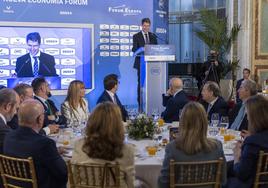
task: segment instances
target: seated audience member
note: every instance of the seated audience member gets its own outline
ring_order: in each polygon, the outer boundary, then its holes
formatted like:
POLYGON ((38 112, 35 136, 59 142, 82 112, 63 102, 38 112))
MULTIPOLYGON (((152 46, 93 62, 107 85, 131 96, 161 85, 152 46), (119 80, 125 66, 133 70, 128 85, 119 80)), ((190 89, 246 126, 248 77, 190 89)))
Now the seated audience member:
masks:
POLYGON ((165 121, 166 122, 179 121, 179 113, 180 111, 189 100, 188 99, 186 94, 183 90, 183 83, 181 79, 179 78, 172 78, 169 83, 169 88, 166 94, 162 94, 163 102, 163 106, 167 107, 166 108, 162 113, 161 115, 165 121))
POLYGON ((96 163, 101 164, 118 162, 120 166, 121 173, 120 182, 122 188, 134 188, 134 152, 132 147, 124 143, 124 131, 121 114, 120 110, 118 106, 110 102, 106 102, 98 105, 95 109, 91 114, 88 121, 86 131, 86 136, 75 143, 73 155, 71 161, 75 163, 96 163))
POLYGON ((128 117, 128 114, 126 110, 122 104, 121 103, 116 93, 118 89, 119 85, 118 76, 115 74, 110 74, 106 76, 105 77, 103 81, 104 86, 104 90, 105 89, 99 98, 98 97, 97 104, 109 101, 113 103, 118 105, 120 109, 121 110, 123 122, 124 120, 125 122, 128 117))
POLYGON ((248 98, 257 94, 257 88, 256 84, 253 80, 249 80, 249 79, 243 81, 238 91, 239 93, 239 97, 242 101, 242 103, 238 103, 229 113, 230 125, 230 129, 239 130, 247 130, 248 126, 247 113, 246 115, 245 107, 245 103, 248 98))
POLYGON ((48 82, 42 77, 38 77, 33 80, 31 85, 32 85, 34 93, 35 94, 34 99, 38 100, 43 106, 45 111, 44 130, 46 132, 46 136, 47 135, 51 133, 50 131, 51 129, 47 126, 51 125, 54 125, 53 130, 55 130, 53 133, 57 132, 59 127, 59 125, 66 125, 66 119, 58 110, 53 101, 48 98, 51 97, 50 88, 48 82))
MULTIPOLYGON (((31 86, 27 84, 21 83, 17 85, 13 88, 15 90, 18 95, 20 100, 19 99, 19 104, 23 102, 24 100, 33 98, 33 90, 31 86)), ((8 122, 6 123, 13 129, 17 129, 19 125, 18 124, 18 118, 17 114, 15 114, 12 119, 8 122)))
POLYGON ((67 96, 64 102, 61 106, 61 111, 67 120, 67 124, 72 124, 72 122, 87 122, 89 113, 88 108, 88 103, 86 99, 84 98, 85 94, 85 86, 83 82, 78 80, 75 80, 71 82, 68 88, 67 96))
POLYGON ((227 116, 228 114, 228 105, 226 101, 220 96, 220 89, 217 83, 216 82, 208 81, 204 86, 202 90, 202 98, 204 101, 203 105, 207 113, 208 118, 209 122, 211 119, 211 115, 214 113, 218 113, 220 117, 221 116, 227 116))
POLYGON ((243 142, 242 141, 238 141, 234 149, 233 148, 234 154, 234 161, 233 170, 235 177, 229 178, 228 181, 228 188, 235 188, 237 187, 242 188, 249 188, 253 187, 259 154, 259 150, 263 150, 264 152, 268 152, 268 99, 260 95, 256 95, 251 97, 245 102, 245 106, 247 113, 247 117, 249 122, 248 127, 248 133, 243 142))
POLYGON ((226 178, 226 163, 224 154, 221 142, 217 140, 211 138, 207 138, 208 121, 206 115, 206 113, 202 105, 196 102, 190 102, 186 104, 182 111, 178 136, 177 135, 176 139, 168 144, 165 149, 165 156, 162 167, 160 175, 158 179, 158 184, 160 188, 164 188, 169 187, 170 179, 169 175, 170 169, 169 163, 171 159, 175 160, 177 162, 192 162, 199 161, 216 160, 222 157, 224 160, 222 171, 222 185, 225 184, 226 178))
MULTIPOLYGON (((32 157, 34 162, 37 178, 38 188, 65 188, 67 183, 67 168, 65 162, 59 154, 57 150, 56 145, 54 141, 46 137, 39 134, 40 128, 41 130, 43 126, 44 116, 44 109, 41 103, 36 100, 32 99, 28 99, 23 102, 20 106, 18 113, 19 119, 19 128, 7 134, 4 142, 4 146, 3 151, 5 155, 13 157, 21 158, 25 158, 32 157)), ((20 187, 27 187, 24 183, 20 187)))
POLYGON ((19 97, 16 92, 12 89, 5 88, 0 90, 0 154, 4 153, 3 152, 3 142, 6 135, 6 134, 12 130, 7 124, 8 120, 9 122, 17 112, 17 109, 19 105, 19 97))
POLYGON ((236 103, 242 103, 242 101, 239 97, 239 92, 238 92, 241 85, 243 81, 249 79, 250 77, 250 70, 246 68, 244 68, 243 71, 243 78, 237 81, 236 86, 236 103))

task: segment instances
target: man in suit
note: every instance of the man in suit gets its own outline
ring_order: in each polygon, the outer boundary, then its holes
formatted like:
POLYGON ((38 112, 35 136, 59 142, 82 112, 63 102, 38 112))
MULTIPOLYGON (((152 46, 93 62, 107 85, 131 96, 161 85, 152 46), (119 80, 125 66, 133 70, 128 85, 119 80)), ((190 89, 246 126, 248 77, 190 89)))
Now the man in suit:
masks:
POLYGON ((181 79, 179 78, 172 78, 169 83, 169 88, 166 94, 162 94, 163 100, 163 106, 167 107, 166 108, 162 113, 161 116, 165 121, 166 122, 179 121, 179 116, 180 111, 184 106, 189 101, 186 94, 183 90, 183 83, 181 79))
POLYGON ((118 77, 116 74, 110 74, 106 76, 105 77, 103 82, 104 86, 104 90, 105 89, 99 98, 98 97, 97 104, 104 102, 108 102, 107 101, 117 104, 120 108, 123 120, 124 122, 128 118, 128 114, 124 107, 121 103, 116 93, 118 89, 119 84, 118 77))
POLYGON ((249 79, 250 77, 250 70, 246 68, 244 68, 243 71, 243 78, 237 81, 236 88, 236 103, 242 103, 242 101, 239 97, 239 93, 238 90, 239 90, 241 85, 243 81, 249 79))
MULTIPOLYGON (((32 99, 28 99, 23 102, 20 106, 18 113, 19 119, 19 128, 7 134, 4 143, 3 151, 5 155, 12 156, 10 157, 25 158, 32 157, 34 162, 35 169, 37 177, 37 183, 39 188, 66 188, 67 180, 67 169, 66 165, 64 161, 58 152, 55 142, 47 137, 43 136, 38 133, 43 126, 44 116, 44 109, 42 105, 39 101, 32 99)), ((27 187, 27 184, 22 184, 18 185, 22 187, 27 187)))
POLYGON ((35 95, 34 98, 35 99, 39 101, 43 105, 45 112, 44 129, 47 135, 51 133, 54 133, 58 131, 59 125, 66 125, 66 119, 59 111, 53 101, 48 98, 51 97, 50 88, 48 82, 42 77, 38 77, 33 80, 31 84, 35 95), (49 132, 52 130, 53 130, 53 132, 49 132), (52 129, 50 128, 53 127, 52 129))
MULTIPOLYGON (((149 33, 151 22, 149 18, 143 18, 142 21, 142 31, 139 32, 134 35, 133 36, 133 43, 132 52, 136 53, 135 52, 140 48, 143 47, 147 44, 157 44, 157 38, 155 34, 150 32, 149 33)), ((141 110, 140 97, 140 57, 136 55, 134 65, 133 67, 138 70, 137 71, 138 84, 137 89, 137 98, 140 111, 141 110)), ((138 55, 140 55, 139 53, 138 55)))
POLYGON ((12 89, 5 88, 0 90, 0 152, 2 155, 3 151, 3 142, 6 135, 11 129, 7 124, 7 122, 11 120, 14 115, 15 114, 17 113, 17 109, 19 104, 19 98, 15 91, 12 89))
POLYGON ((28 77, 47 76, 59 76, 56 74, 55 65, 55 61, 54 57, 48 54, 41 52, 39 48, 40 48, 41 40, 40 34, 37 32, 32 32, 34 33, 29 33, 26 38, 26 40, 28 47, 29 53, 26 54, 18 58, 16 62, 16 69, 15 69, 17 78, 18 77, 28 77))
POLYGON ((245 102, 248 98, 257 94, 257 87, 256 83, 252 80, 248 79, 245 79, 242 83, 238 91, 239 95, 239 97, 242 101, 242 103, 237 103, 233 109, 229 112, 230 125, 230 129, 239 130, 239 131, 248 129, 248 125, 247 116, 245 109, 245 102))
POLYGON ((227 116, 228 114, 228 105, 226 101, 220 96, 220 90, 218 85, 216 82, 208 81, 204 86, 202 90, 202 97, 204 101, 205 102, 201 102, 203 105, 206 111, 208 116, 208 120, 211 120, 211 115, 214 113, 218 113, 220 117, 223 116, 227 116))

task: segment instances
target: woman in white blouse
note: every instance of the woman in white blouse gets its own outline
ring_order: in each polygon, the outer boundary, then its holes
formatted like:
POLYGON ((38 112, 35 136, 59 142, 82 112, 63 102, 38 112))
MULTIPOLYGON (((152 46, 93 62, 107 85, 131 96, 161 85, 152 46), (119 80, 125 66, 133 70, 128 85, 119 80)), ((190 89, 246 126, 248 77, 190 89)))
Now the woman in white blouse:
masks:
POLYGON ((68 126, 76 123, 81 124, 81 123, 85 124, 87 122, 89 113, 88 107, 88 103, 84 97, 85 95, 85 86, 83 82, 79 80, 75 80, 70 83, 68 90, 67 96, 64 102, 61 106, 61 110, 62 114, 66 117, 68 126))

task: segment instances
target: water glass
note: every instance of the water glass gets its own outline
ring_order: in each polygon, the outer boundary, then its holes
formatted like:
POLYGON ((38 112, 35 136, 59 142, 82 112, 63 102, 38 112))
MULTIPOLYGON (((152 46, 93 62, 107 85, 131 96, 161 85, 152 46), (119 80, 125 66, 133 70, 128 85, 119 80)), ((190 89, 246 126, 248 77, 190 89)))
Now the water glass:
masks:
POLYGON ((219 116, 219 114, 217 113, 213 113, 211 116, 211 126, 213 127, 217 127, 219 124, 219 119, 220 121, 219 116))
POLYGON ((221 118, 219 127, 226 129, 229 127, 229 120, 228 116, 222 116, 221 118))
POLYGON ((158 108, 153 108, 152 111, 152 116, 154 121, 156 122, 159 118, 159 112, 158 108))

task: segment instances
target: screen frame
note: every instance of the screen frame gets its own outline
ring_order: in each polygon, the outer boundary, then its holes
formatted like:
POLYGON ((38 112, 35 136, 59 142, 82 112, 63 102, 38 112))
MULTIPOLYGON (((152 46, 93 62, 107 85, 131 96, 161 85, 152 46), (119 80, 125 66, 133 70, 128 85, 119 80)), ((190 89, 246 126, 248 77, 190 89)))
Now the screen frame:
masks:
MULTIPOLYGON (((94 72, 94 50, 95 52, 94 45, 94 24, 88 24, 79 23, 81 24, 69 23, 63 23, 39 22, 17 22, 7 21, 9 22, 4 21, 0 21, 0 27, 35 27, 54 28, 74 28, 87 29, 91 29, 91 45, 90 43, 91 49, 91 68, 92 72, 91 76, 92 84, 92 88, 88 89, 86 89, 86 94, 87 94, 93 90, 95 89, 94 72)), ((67 89, 62 89, 60 90, 51 90, 52 94, 55 95, 66 95, 67 93, 67 89)))

